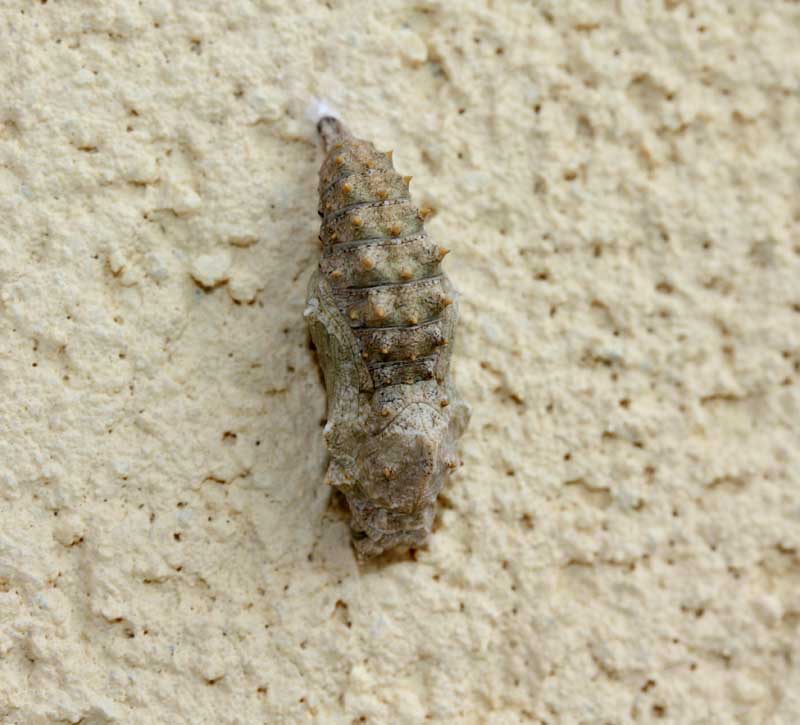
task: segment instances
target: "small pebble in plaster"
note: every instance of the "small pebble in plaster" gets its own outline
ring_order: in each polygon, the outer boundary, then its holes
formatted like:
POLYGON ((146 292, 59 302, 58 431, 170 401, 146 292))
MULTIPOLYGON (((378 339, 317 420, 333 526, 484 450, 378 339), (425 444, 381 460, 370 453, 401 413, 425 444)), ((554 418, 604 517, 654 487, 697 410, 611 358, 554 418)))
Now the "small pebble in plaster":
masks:
POLYGON ((191 271, 191 275, 198 284, 203 287, 209 289, 219 285, 227 281, 229 277, 229 272, 232 260, 231 253, 226 250, 206 255, 201 255, 194 260, 191 271))
POLYGON ((145 257, 145 262, 148 275, 157 282, 165 281, 169 277, 169 273, 165 261, 161 255, 155 252, 150 252, 145 257))
POLYGON ((253 302, 256 298, 257 294, 263 287, 258 277, 249 272, 241 270, 236 270, 231 275, 228 284, 228 291, 232 298, 237 302, 246 304, 253 302))
POLYGON ((417 66, 425 63, 428 58, 428 47, 420 36, 411 30, 407 29, 400 29, 395 33, 395 38, 400 47, 400 54, 406 62, 413 66, 417 66))
POLYGON ((172 190, 172 198, 170 207, 176 214, 181 215, 189 214, 199 209, 202 205, 202 200, 195 190, 187 185, 183 184, 175 184, 172 190))
POLYGON ((221 234, 223 239, 232 246, 243 247, 248 247, 258 243, 258 235, 254 232, 245 228, 230 226, 220 228, 221 234))

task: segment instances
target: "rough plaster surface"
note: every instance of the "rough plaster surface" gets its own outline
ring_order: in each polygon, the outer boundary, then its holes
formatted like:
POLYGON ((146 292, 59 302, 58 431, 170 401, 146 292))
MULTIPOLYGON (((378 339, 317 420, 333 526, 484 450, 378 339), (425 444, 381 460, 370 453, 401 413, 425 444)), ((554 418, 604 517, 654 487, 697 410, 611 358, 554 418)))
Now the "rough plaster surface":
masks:
POLYGON ((363 2, 7 0, 0 13, 0 723, 7 724, 374 722, 555 723, 797 723, 800 719, 800 190, 800 4, 780 1, 363 2), (322 484, 324 394, 303 324, 304 289, 317 258, 316 175, 321 155, 306 109, 314 97, 325 97, 359 133, 394 151, 397 168, 414 176, 415 199, 437 210, 428 229, 452 251, 447 269, 464 298, 454 374, 474 410, 462 458, 429 549, 358 568, 349 547, 347 521, 322 484))

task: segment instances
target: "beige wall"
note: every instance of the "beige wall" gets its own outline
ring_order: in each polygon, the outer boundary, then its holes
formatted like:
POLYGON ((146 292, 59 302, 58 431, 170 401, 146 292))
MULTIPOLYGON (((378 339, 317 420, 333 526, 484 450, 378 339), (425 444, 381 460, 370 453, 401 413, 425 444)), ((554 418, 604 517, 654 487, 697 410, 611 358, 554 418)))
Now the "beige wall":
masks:
POLYGON ((445 2, 107 1, 7 0, 0 11, 0 722, 15 725, 54 723, 416 723, 421 721, 479 723, 796 723, 800 721, 800 410, 800 4, 772 1, 445 2), (306 282, 317 260, 315 98, 337 110, 356 133, 395 151, 395 166, 413 177, 415 200, 436 210, 428 230, 452 251, 446 266, 463 299, 454 373, 474 410, 460 468, 445 496, 440 523, 428 549, 358 568, 349 546, 347 520, 322 483, 324 395, 302 320, 306 282))

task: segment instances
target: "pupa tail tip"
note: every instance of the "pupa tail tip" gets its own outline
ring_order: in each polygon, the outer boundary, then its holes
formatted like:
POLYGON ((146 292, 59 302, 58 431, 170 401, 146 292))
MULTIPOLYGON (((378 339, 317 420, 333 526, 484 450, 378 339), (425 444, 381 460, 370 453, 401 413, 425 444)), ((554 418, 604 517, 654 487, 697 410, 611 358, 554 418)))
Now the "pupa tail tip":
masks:
POLYGON ((323 145, 326 152, 340 140, 345 137, 349 136, 349 133, 340 120, 333 116, 325 116, 320 118, 317 124, 318 131, 323 141, 323 145))
POLYGON ((318 99, 314 99, 308 110, 308 116, 316 125, 317 130, 322 138, 326 152, 335 142, 339 138, 350 134, 339 118, 339 114, 334 111, 324 100, 318 99))
POLYGON ((319 133, 323 136, 327 134, 336 133, 340 134, 343 129, 343 126, 338 118, 334 116, 328 115, 320 118, 317 122, 316 126, 319 133))

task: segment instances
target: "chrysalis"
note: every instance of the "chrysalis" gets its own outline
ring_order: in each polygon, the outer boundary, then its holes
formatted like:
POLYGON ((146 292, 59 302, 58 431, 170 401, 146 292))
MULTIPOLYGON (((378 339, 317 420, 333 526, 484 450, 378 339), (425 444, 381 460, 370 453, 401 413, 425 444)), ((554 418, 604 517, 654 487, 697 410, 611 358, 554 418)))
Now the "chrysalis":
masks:
POLYGON ((456 443, 468 424, 469 410, 450 381, 449 366, 457 317, 457 294, 439 266, 447 251, 428 237, 423 226, 424 215, 412 203, 409 192, 410 177, 401 177, 393 168, 391 153, 380 153, 371 143, 354 138, 335 117, 323 117, 318 125, 326 153, 319 180, 322 254, 318 269, 311 278, 305 314, 325 378, 329 411, 323 437, 331 457, 325 481, 343 492, 349 505, 356 554, 365 559, 397 546, 422 545, 432 528, 437 497, 450 470, 458 465, 456 443))

